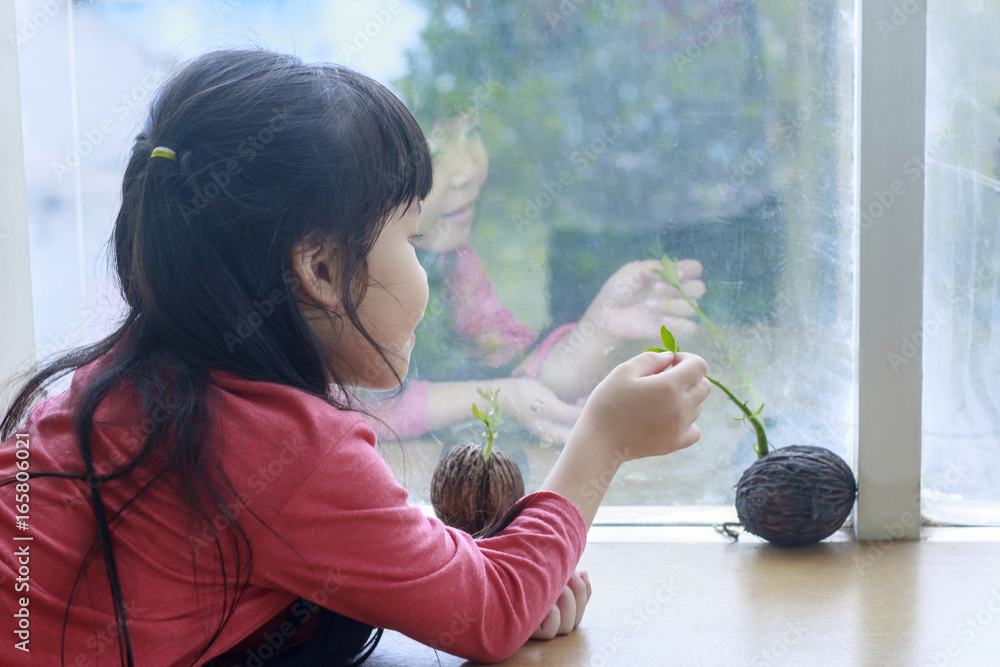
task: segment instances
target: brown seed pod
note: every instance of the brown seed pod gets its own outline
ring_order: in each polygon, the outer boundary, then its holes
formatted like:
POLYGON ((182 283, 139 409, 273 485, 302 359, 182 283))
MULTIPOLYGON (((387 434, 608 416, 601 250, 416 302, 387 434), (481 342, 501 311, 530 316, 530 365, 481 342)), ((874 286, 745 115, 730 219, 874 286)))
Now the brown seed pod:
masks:
POLYGON ((471 443, 454 448, 443 457, 436 467, 431 480, 431 501, 437 517, 446 524, 476 536, 487 526, 504 515, 510 506, 524 495, 524 483, 519 468, 511 457, 504 452, 494 449, 488 462, 483 459, 481 445, 471 443))
POLYGON ((736 486, 736 507, 740 522, 747 531, 780 546, 803 546, 817 542, 831 535, 843 525, 852 510, 856 495, 857 485, 851 470, 844 460, 829 450, 821 447, 795 445, 777 449, 757 461, 746 470, 736 486))

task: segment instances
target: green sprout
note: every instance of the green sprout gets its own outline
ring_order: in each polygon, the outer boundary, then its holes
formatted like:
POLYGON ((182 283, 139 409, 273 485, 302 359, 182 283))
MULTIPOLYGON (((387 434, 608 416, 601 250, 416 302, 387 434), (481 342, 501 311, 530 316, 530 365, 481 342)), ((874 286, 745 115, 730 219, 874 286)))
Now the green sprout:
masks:
MULTIPOLYGON (((752 395, 756 395, 750 385, 750 381, 719 331, 691 299, 685 294, 678 276, 676 263, 668 257, 663 257, 663 270, 655 272, 680 293, 723 348, 729 354, 729 358, 752 395)), ((742 413, 743 417, 732 417, 737 421, 748 421, 757 435, 757 443, 754 447, 758 459, 768 455, 767 435, 764 431, 764 425, 759 418, 764 406, 763 402, 755 413, 745 402, 739 399, 723 384, 714 378, 707 375, 704 378, 723 391, 742 413)), ((660 326, 660 339, 663 343, 663 347, 647 347, 645 352, 681 352, 674 335, 665 326, 660 326)))
POLYGON ((486 441, 486 446, 483 451, 483 455, 484 463, 488 463, 492 454, 493 444, 500 432, 495 430, 499 423, 501 409, 498 404, 497 399, 500 389, 493 391, 486 391, 477 387, 477 392, 481 397, 489 402, 490 406, 489 412, 484 413, 474 401, 471 407, 472 413, 475 417, 484 423, 486 430, 482 435, 486 441))

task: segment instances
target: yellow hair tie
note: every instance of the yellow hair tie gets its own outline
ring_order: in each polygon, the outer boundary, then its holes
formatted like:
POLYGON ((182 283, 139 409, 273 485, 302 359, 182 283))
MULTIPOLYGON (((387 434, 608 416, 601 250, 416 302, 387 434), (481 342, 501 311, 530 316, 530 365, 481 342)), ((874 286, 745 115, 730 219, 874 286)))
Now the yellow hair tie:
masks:
POLYGON ((154 147, 151 153, 151 158, 160 157, 166 158, 176 162, 177 157, 175 151, 169 148, 161 146, 156 146, 158 147, 154 147))

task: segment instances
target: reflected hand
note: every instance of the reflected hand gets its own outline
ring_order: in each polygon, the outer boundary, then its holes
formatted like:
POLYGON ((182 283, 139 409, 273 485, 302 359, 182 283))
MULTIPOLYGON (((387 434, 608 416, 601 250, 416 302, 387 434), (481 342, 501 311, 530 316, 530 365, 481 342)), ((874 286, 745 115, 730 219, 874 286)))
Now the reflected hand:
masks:
POLYGON ((592 588, 587 572, 579 571, 574 573, 539 628, 531 635, 532 639, 548 640, 560 635, 564 635, 570 633, 580 624, 587 604, 592 594, 592 588))
MULTIPOLYGON (((664 325, 679 337, 695 332, 695 323, 687 319, 694 315, 693 310, 675 288, 665 282, 652 271, 662 266, 658 260, 628 262, 610 277, 590 306, 581 321, 588 319, 612 336, 624 340, 632 340, 650 338, 664 325)), ((702 265, 696 260, 687 259, 676 262, 683 292, 694 301, 701 298, 707 289, 699 278, 702 272, 702 265)))
POLYGON ((502 390, 498 396, 503 417, 514 420, 523 427, 546 442, 564 444, 582 411, 582 407, 562 401, 552 390, 537 380, 524 377, 518 377, 500 381, 502 390))

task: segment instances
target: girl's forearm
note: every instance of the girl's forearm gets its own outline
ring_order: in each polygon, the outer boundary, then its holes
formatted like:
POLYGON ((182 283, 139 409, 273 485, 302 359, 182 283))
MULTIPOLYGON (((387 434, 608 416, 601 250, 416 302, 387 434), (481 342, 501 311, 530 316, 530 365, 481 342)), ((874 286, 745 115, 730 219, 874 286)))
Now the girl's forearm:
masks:
POLYGON ((589 530, 607 489, 622 463, 627 459, 602 437, 601 433, 581 420, 573 430, 561 454, 540 489, 557 493, 568 499, 580 512, 589 530))

